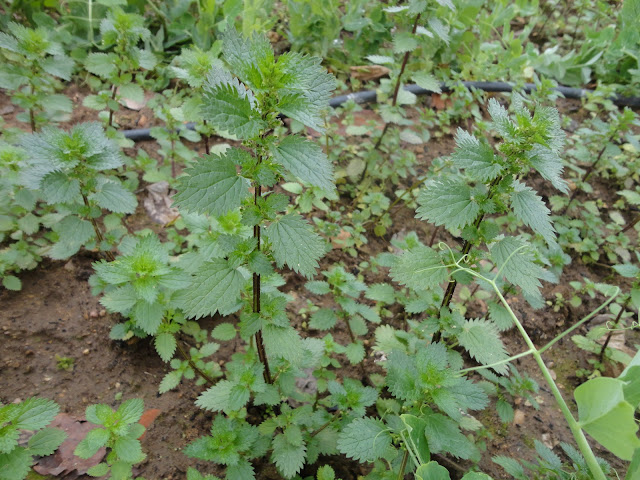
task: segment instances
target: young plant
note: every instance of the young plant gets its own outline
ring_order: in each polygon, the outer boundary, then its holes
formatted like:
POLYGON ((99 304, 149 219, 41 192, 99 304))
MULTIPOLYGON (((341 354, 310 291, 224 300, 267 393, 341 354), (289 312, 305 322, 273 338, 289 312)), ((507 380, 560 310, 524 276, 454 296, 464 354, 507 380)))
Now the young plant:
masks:
POLYGON ((53 454, 66 438, 66 433, 59 429, 46 426, 52 422, 59 411, 58 405, 53 401, 41 398, 31 398, 19 403, 0 406, 0 480, 22 480, 26 478, 32 466, 34 456, 47 456, 53 454), (17 443, 22 431, 36 432, 28 440, 24 446, 17 443))
POLYGON ((135 13, 127 13, 119 7, 110 8, 106 18, 100 24, 100 31, 102 38, 102 47, 106 50, 113 49, 110 53, 95 52, 88 55, 85 61, 85 69, 103 80, 105 89, 101 90, 95 95, 90 95, 85 98, 83 104, 87 107, 102 111, 101 118, 109 128, 114 127, 114 113, 118 111, 121 104, 128 100, 139 102, 144 101, 144 89, 133 80, 139 73, 139 69, 153 70, 157 63, 157 59, 153 53, 137 46, 139 42, 149 40, 151 33, 145 26, 145 18, 135 13))
MULTIPOLYGON (((201 395, 196 404, 208 410, 227 413, 229 419, 219 414, 214 419, 211 436, 200 438, 186 448, 187 455, 227 465, 226 479, 251 479, 255 476, 249 460, 265 455, 270 449, 272 458, 282 475, 291 479, 311 457, 331 450, 310 434, 330 417, 323 409, 316 412, 310 404, 294 409, 280 401, 295 394, 294 378, 319 361, 319 343, 302 340, 289 322, 285 309, 287 297, 276 288, 283 283, 273 269, 273 261, 280 267, 286 265, 299 274, 312 278, 325 249, 323 241, 300 215, 294 212, 285 213, 289 206, 289 198, 272 190, 285 172, 321 188, 333 190, 332 168, 321 148, 300 135, 283 135, 279 115, 283 114, 322 132, 322 112, 334 87, 334 80, 319 64, 319 60, 293 53, 285 53, 276 59, 267 39, 258 35, 244 40, 230 28, 223 37, 222 57, 231 70, 214 65, 204 89, 202 115, 214 128, 225 130, 243 141, 244 149, 230 148, 224 154, 206 156, 178 180, 176 203, 182 210, 219 217, 239 209, 243 224, 252 228, 250 236, 226 235, 220 249, 200 250, 200 264, 192 277, 192 285, 179 296, 186 317, 198 317, 217 313, 226 314, 240 310, 239 333, 248 344, 246 354, 237 353, 226 366, 225 378, 201 395), (255 405, 266 405, 270 414, 259 429, 247 423, 245 408, 252 398, 255 405)), ((229 324, 227 338, 236 337, 236 329, 229 324)))
POLYGON ((57 208, 59 222, 52 228, 57 234, 57 240, 48 252, 48 256, 54 259, 66 259, 73 255, 83 246, 100 249, 110 261, 114 259, 111 248, 126 231, 121 224, 120 215, 134 213, 138 200, 112 172, 123 164, 123 157, 117 145, 106 136, 102 127, 96 123, 85 123, 73 127, 69 133, 59 129, 47 127, 41 133, 24 136, 20 144, 29 154, 21 165, 22 182, 27 188, 38 191, 44 202, 57 208), (106 235, 98 224, 101 218, 107 230, 106 235), (103 209, 113 213, 103 217, 103 209))
POLYGON ((25 110, 25 115, 18 115, 19 119, 30 124, 32 133, 37 131, 43 124, 62 119, 61 114, 69 114, 72 109, 71 101, 67 96, 54 93, 62 87, 58 79, 69 80, 75 64, 73 60, 66 55, 62 44, 55 39, 55 34, 49 29, 42 27, 33 29, 11 22, 8 26, 8 32, 0 32, 0 51, 6 61, 0 70, 0 87, 12 91, 12 102, 25 110))
POLYGON ((74 454, 81 458, 86 459, 90 458, 97 453, 100 448, 106 447, 108 451, 105 461, 90 468, 87 473, 94 477, 102 477, 108 475, 110 480, 129 480, 134 478, 132 471, 133 466, 141 462, 146 458, 139 440, 145 431, 145 427, 138 422, 145 410, 142 399, 131 399, 122 403, 116 412, 110 406, 103 404, 91 405, 87 407, 85 414, 87 421, 100 427, 88 432, 86 437, 76 446, 74 454))

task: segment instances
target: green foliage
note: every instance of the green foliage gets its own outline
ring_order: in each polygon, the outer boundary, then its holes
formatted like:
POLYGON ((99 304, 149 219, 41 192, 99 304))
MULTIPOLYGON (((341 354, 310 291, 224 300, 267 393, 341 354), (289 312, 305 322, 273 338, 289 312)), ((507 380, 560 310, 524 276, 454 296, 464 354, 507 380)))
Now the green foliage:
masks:
POLYGON ((60 409, 54 401, 41 398, 31 398, 19 403, 0 406, 0 479, 7 480, 22 480, 26 478, 33 463, 33 456, 47 456, 53 454, 62 443, 67 436, 63 431, 55 428, 47 427, 54 419, 60 409), (21 431, 35 432, 25 444, 18 444, 21 431))
POLYGON ((74 454, 84 459, 90 458, 97 453, 100 448, 106 447, 108 451, 105 461, 98 464, 90 469, 88 473, 93 476, 104 476, 110 473, 109 479, 128 479, 133 478, 132 469, 134 465, 143 461, 146 457, 143 451, 139 440, 146 428, 138 422, 144 411, 143 401, 139 399, 131 399, 122 403, 115 412, 109 405, 99 404, 88 406, 85 413, 87 421, 104 428, 95 428, 87 433, 86 437, 77 445, 74 454))

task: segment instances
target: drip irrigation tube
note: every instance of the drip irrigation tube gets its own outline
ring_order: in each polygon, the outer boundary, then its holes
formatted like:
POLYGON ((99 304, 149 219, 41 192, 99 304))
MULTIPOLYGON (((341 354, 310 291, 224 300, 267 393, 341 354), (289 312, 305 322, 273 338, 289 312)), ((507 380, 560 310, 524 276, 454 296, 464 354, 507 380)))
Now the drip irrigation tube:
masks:
MULTIPOLYGON (((357 103, 372 103, 376 101, 376 91, 372 90, 368 90, 337 96, 330 99, 329 104, 332 108, 336 108, 350 100, 352 100, 357 103)), ((473 88, 489 92, 513 92, 514 86, 506 82, 462 81, 462 85, 469 89, 473 88)), ((587 89, 559 86, 552 89, 561 94, 566 98, 580 99, 595 91, 587 89)), ((125 137, 134 141, 152 140, 149 127, 142 129, 135 129, 122 131, 125 137)), ((618 106, 640 107, 640 97, 627 97, 615 95, 610 98, 618 106)), ((431 90, 425 89, 414 84, 410 84, 403 87, 408 91, 416 95, 422 95, 433 93, 431 90)), ((522 89, 525 93, 529 93, 537 88, 535 84, 527 83, 522 89)), ((191 130, 195 130, 195 123, 190 122, 181 127, 191 130)), ((444 92, 450 92, 452 87, 443 83, 440 88, 444 92)))

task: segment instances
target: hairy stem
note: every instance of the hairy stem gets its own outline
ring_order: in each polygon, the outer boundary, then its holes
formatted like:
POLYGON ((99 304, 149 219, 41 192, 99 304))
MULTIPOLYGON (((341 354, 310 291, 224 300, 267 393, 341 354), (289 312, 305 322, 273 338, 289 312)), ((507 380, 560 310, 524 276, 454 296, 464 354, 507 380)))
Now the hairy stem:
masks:
MULTIPOLYGON (((269 384, 273 383, 263 339, 262 332, 258 331, 255 335, 256 349, 257 349, 259 358, 264 367, 264 379, 269 384)), ((253 312, 259 314, 261 310, 261 277, 258 273, 253 273, 253 312)), ((258 252, 261 248, 260 242, 261 240, 261 228, 259 224, 254 226, 253 235, 256 240, 257 238, 257 246, 258 252)), ((254 203, 257 207, 261 194, 261 185, 256 181, 254 184, 254 203)))
MULTIPOLYGON (((34 108, 32 105, 29 109, 30 125, 32 134, 33 133, 35 133, 37 129, 36 128, 35 113, 34 108)), ((35 91, 33 83, 30 83, 30 95, 33 96, 35 91)))
MULTIPOLYGON (((89 215, 89 219, 93 227, 99 246, 103 243, 104 237, 95 218, 94 218, 89 215)), ((108 250, 103 252, 108 261, 112 262, 115 261, 115 257, 111 251, 108 250)), ((83 201, 86 207, 91 208, 87 197, 83 192, 82 194, 83 201)))
POLYGON ((409 453, 408 449, 406 450, 405 450, 403 458, 400 467, 400 471, 399 469, 397 480, 402 480, 404 477, 404 472, 406 468, 407 462, 409 457, 409 453))
POLYGON ((330 425, 337 419, 340 417, 341 413, 338 409, 333 415, 332 418, 325 423, 317 429, 312 432, 311 431, 310 437, 314 437, 325 429, 330 425))

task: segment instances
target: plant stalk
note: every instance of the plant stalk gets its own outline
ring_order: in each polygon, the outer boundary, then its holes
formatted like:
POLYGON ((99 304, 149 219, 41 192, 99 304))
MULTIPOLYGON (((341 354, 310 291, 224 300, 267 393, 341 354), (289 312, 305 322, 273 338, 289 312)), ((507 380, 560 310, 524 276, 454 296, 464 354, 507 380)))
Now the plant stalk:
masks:
POLYGON ((409 453, 408 449, 406 449, 404 454, 398 475, 397 480, 402 480, 404 477, 404 472, 406 468, 407 462, 409 457, 409 453))
POLYGON ((621 319, 622 315, 625 311, 628 304, 631 298, 629 295, 621 307, 619 312, 615 319, 612 327, 609 331, 606 339, 603 345, 599 354, 599 362, 602 363, 603 361, 606 349, 612 337, 614 331, 618 325, 621 319))
MULTIPOLYGON (((89 219, 93 227, 99 246, 104 241, 104 237, 97 223, 96 219, 90 216, 89 219)), ((107 250, 103 252, 108 261, 111 262, 115 261, 115 257, 111 251, 107 250)), ((90 209, 90 205, 87 197, 83 192, 82 195, 83 201, 86 207, 90 209)))
POLYGON ((580 426, 573 416, 571 412, 544 361, 540 353, 531 340, 531 339, 493 280, 490 282, 504 306, 508 311, 521 335, 525 341, 536 361, 544 378, 551 390, 565 418, 589 469, 596 480, 607 480, 580 426))
POLYGON ((179 341, 176 341, 177 349, 180 354, 188 363, 191 368, 206 381, 212 385, 216 384, 218 382, 212 378, 198 367, 195 364, 190 357, 186 353, 182 347, 179 341))
MULTIPOLYGON (((259 358, 264 367, 264 379, 269 384, 273 383, 263 339, 262 332, 258 331, 255 335, 256 348, 258 353, 259 358)), ((261 277, 258 273, 253 273, 253 312, 259 314, 261 310, 261 277)), ((261 248, 261 228, 259 224, 254 226, 253 235, 257 240, 257 246, 258 252, 261 248)), ((257 207, 261 194, 261 185, 256 181, 254 184, 254 203, 257 207)))

